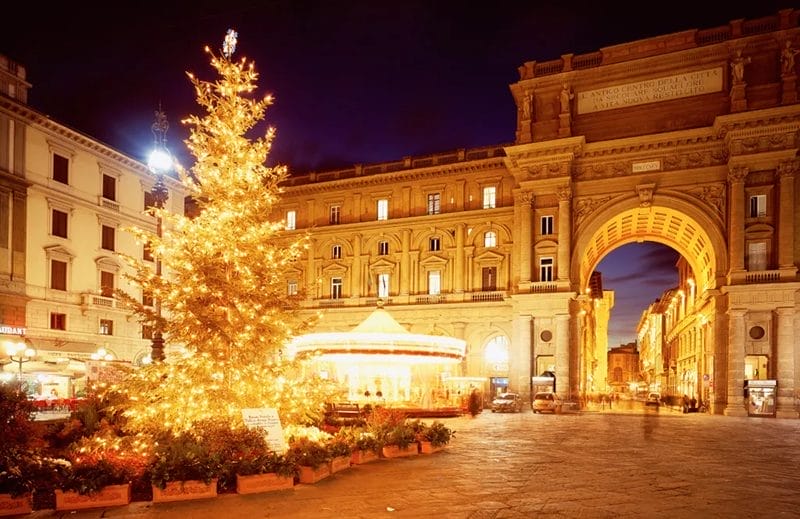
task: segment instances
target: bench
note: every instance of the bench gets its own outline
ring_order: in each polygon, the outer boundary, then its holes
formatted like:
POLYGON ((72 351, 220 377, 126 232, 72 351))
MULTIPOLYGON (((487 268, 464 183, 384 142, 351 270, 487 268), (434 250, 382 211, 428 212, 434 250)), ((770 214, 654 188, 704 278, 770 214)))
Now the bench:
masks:
POLYGON ((358 403, 343 402, 341 403, 332 403, 328 404, 328 409, 326 413, 326 418, 328 421, 333 423, 348 424, 360 423, 364 420, 366 413, 364 409, 360 407, 358 403))

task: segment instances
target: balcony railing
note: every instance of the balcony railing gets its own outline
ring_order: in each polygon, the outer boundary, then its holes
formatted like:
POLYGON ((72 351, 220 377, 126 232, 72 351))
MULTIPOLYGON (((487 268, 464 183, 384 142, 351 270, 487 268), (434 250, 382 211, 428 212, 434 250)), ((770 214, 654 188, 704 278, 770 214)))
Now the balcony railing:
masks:
POLYGON ((116 211, 119 211, 119 203, 115 201, 100 196, 99 199, 99 203, 102 207, 116 211))
POLYGON ((429 295, 422 295, 414 297, 417 304, 435 304, 447 302, 447 297, 445 294, 429 295))
POLYGON ((504 297, 503 292, 495 291, 485 291, 483 292, 478 292, 470 294, 472 302, 482 302, 503 301, 504 297))
POLYGON ((747 272, 745 275, 745 281, 748 283, 764 283, 779 282, 781 277, 780 275, 780 271, 776 270, 769 271, 765 271, 747 272))
POLYGON ((96 307, 107 308, 112 309, 117 307, 116 300, 112 297, 108 297, 97 294, 91 293, 82 293, 82 304, 85 306, 91 306, 96 307))

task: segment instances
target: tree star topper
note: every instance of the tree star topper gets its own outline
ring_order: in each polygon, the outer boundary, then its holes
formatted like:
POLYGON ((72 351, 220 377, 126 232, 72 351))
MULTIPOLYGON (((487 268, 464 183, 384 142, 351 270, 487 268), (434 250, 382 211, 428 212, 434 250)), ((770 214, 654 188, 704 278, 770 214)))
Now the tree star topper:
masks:
POLYGON ((238 33, 233 29, 229 29, 226 34, 223 44, 223 55, 229 59, 235 51, 236 46, 237 42, 238 33))

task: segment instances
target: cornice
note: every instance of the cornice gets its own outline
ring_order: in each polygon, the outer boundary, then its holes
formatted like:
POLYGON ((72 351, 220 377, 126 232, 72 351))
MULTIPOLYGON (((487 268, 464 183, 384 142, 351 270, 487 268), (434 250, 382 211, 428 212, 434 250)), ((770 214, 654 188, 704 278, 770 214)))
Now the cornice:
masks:
POLYGON ((350 190, 378 185, 383 186, 394 183, 403 182, 414 182, 449 175, 481 173, 504 168, 503 158, 498 157, 489 159, 482 159, 429 167, 409 169, 399 171, 359 176, 354 178, 326 181, 320 181, 294 186, 282 186, 285 195, 298 196, 342 190, 350 190))

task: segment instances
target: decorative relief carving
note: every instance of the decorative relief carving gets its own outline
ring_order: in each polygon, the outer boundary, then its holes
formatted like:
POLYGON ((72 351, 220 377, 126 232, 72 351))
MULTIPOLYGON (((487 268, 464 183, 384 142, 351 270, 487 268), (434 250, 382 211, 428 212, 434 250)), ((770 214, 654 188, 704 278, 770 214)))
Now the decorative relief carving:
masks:
POLYGON ((749 172, 749 168, 742 166, 735 166, 730 168, 728 175, 728 179, 729 183, 744 182, 749 172))
POLYGON ((783 161, 779 164, 777 169, 776 174, 778 178, 782 178, 786 177, 789 178, 793 177, 800 167, 800 160, 796 159, 791 160, 783 161))
POLYGON ((569 201, 572 196, 572 191, 570 185, 565 184, 557 187, 556 192, 559 201, 569 201))
POLYGON ((701 186, 688 190, 688 193, 694 196, 713 209, 720 217, 724 217, 726 209, 725 187, 723 185, 715 184, 711 185, 701 186))
POLYGON ((652 183, 647 184, 641 184, 636 186, 636 190, 640 200, 640 207, 650 207, 652 204, 652 200, 654 191, 656 184, 652 183))
POLYGON ((600 198, 582 198, 577 200, 574 205, 574 216, 576 226, 580 226, 583 220, 604 204, 611 200, 612 196, 607 196, 600 198))
POLYGON ((534 194, 531 192, 518 192, 514 194, 515 198, 515 205, 523 205, 532 206, 535 198, 534 194))

